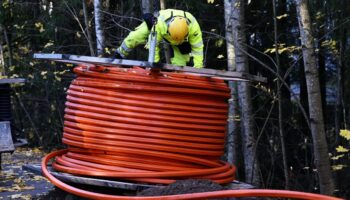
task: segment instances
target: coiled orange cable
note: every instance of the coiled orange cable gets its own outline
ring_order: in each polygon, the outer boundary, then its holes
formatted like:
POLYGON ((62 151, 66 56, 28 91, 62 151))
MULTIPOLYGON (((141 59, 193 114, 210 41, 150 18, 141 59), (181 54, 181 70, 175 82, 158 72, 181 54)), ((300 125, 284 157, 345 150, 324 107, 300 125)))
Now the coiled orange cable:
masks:
MULTIPOLYGON (((226 121, 227 115, 227 100, 229 96, 229 90, 222 80, 199 77, 177 73, 169 73, 165 72, 153 74, 149 71, 136 67, 129 69, 98 66, 82 66, 75 67, 74 72, 79 76, 72 83, 67 92, 67 104, 66 102, 63 142, 68 145, 68 149, 52 153, 43 159, 42 166, 44 174, 58 187, 74 194, 88 198, 131 199, 127 197, 112 196, 88 192, 69 186, 50 175, 45 166, 50 158, 57 157, 52 165, 57 170, 83 176, 105 177, 134 182, 165 184, 169 184, 181 179, 197 178, 208 179, 221 184, 230 182, 234 179, 235 167, 218 160, 223 153, 226 121)), ((225 197, 229 195, 248 195, 244 192, 225 192, 221 193, 194 194, 190 196, 182 195, 175 195, 166 199, 200 199, 206 197, 225 197)), ((138 199, 160 199, 153 197, 134 197, 138 199)), ((275 196, 275 194, 261 191, 260 195, 270 195, 275 196)), ((289 197, 298 197, 299 193, 291 193, 289 197)), ((250 194, 257 194, 255 190, 250 194)))
POLYGON ((218 183, 229 183, 234 179, 235 167, 220 161, 220 157, 223 153, 226 121, 227 115, 227 100, 229 96, 229 90, 224 82, 220 80, 175 73, 155 73, 136 67, 127 69, 98 66, 78 66, 73 70, 79 76, 72 83, 67 92, 63 142, 69 146, 67 153, 56 158, 53 167, 57 170, 74 174, 88 176, 113 178, 135 182, 169 184, 179 179, 198 178, 210 179, 218 183))

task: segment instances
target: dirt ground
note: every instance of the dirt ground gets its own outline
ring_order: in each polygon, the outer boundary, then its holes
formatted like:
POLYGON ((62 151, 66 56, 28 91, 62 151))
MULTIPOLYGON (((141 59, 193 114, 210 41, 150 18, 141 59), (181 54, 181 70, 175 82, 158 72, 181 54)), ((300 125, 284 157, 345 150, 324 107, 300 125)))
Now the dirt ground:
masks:
POLYGON ((42 157, 47 153, 38 148, 30 149, 32 148, 17 148, 12 154, 8 153, 2 153, 2 169, 0 172, 0 200, 15 199, 29 200, 33 199, 38 200, 40 199, 45 200, 55 199, 59 200, 64 199, 78 199, 78 197, 74 196, 54 187, 47 179, 42 176, 34 174, 28 171, 22 170, 23 165, 30 164, 40 164, 42 157))

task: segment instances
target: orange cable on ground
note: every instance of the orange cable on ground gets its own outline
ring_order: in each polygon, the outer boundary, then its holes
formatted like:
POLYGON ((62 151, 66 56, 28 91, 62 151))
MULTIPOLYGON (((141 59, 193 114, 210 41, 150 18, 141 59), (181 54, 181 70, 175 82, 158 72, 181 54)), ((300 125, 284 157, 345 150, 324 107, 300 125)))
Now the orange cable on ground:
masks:
MULTIPOLYGON (((75 67, 74 72, 79 75, 72 83, 67 92, 67 99, 65 113, 64 132, 62 142, 68 145, 68 149, 51 153, 43 159, 42 165, 43 173, 57 186, 64 190, 83 197, 98 199, 157 199, 161 197, 125 197, 100 194, 84 191, 70 186, 58 180, 47 171, 46 165, 50 159, 56 157, 52 165, 57 170, 77 175, 110 178, 138 183, 169 184, 182 179, 209 179, 220 184, 230 183, 234 179, 236 168, 219 160, 224 148, 225 128, 227 113, 227 101, 230 95, 229 90, 225 83, 221 80, 177 73, 164 72, 153 74, 149 71, 136 67, 127 69, 98 66, 81 66, 75 67)), ((170 199, 197 199, 213 197, 225 197, 239 195, 271 196, 275 198, 277 194, 298 198, 304 193, 281 191, 277 193, 259 190, 249 190, 245 192, 239 191, 227 191, 181 195, 175 195, 163 198, 170 199)), ((307 194, 311 200, 314 194, 307 194)))
POLYGON ((47 164, 51 159, 61 155, 67 153, 68 150, 60 150, 49 154, 43 158, 42 165, 43 174, 56 186, 65 191, 82 197, 93 199, 97 199, 120 200, 157 200, 161 199, 168 200, 195 199, 221 198, 230 197, 265 197, 288 198, 310 200, 341 200, 340 198, 310 193, 301 192, 293 191, 279 190, 257 189, 228 190, 210 192, 196 193, 174 195, 162 196, 143 197, 139 196, 132 197, 128 196, 121 196, 104 194, 92 192, 80 189, 69 185, 59 180, 52 175, 50 173, 47 168, 47 164))

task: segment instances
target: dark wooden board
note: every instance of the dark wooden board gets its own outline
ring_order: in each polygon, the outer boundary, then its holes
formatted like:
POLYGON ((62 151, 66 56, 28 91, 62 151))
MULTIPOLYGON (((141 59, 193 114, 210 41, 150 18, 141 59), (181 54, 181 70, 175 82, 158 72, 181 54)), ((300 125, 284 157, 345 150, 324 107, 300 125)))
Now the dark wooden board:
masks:
POLYGON ((267 82, 267 79, 264 77, 252 75, 247 73, 239 72, 235 72, 222 70, 218 70, 206 68, 197 68, 186 66, 179 66, 167 64, 159 63, 153 63, 145 61, 130 60, 124 59, 118 59, 98 57, 64 54, 53 54, 37 53, 32 56, 36 59, 40 59, 60 62, 76 64, 82 63, 87 64, 102 65, 120 67, 130 66, 128 67, 136 66, 143 67, 158 68, 162 70, 169 71, 173 71, 189 73, 207 77, 213 77, 226 80, 241 81, 250 81, 267 82))

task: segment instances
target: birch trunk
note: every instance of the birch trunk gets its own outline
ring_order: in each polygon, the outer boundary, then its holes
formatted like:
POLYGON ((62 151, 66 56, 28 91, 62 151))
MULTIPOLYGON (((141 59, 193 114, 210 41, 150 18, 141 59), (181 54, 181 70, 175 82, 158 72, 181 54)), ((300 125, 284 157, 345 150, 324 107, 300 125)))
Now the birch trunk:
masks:
MULTIPOLYGON (((238 93, 239 103, 241 106, 241 125, 242 129, 241 131, 242 135, 245 172, 245 176, 246 182, 251 183, 258 187, 259 187, 260 183, 260 179, 258 171, 258 163, 256 158, 255 160, 254 150, 256 145, 255 136, 255 131, 253 127, 252 108, 251 91, 249 86, 247 82, 238 82, 238 93)), ((232 0, 232 29, 235 48, 235 62, 238 72, 249 72, 248 59, 247 55, 243 52, 247 52, 245 32, 244 11, 244 0, 232 0)))
POLYGON ((102 15, 101 11, 102 5, 101 0, 94 0, 94 8, 95 22, 96 40, 97 50, 97 54, 98 56, 102 56, 103 55, 104 45, 103 26, 102 23, 102 15))
MULTIPOLYGON (((0 42, 0 79, 1 77, 1 76, 5 76, 6 75, 5 64, 3 51, 3 47, 1 43, 0 42)), ((1 39, 0 41, 1 42, 1 39)))
MULTIPOLYGON (((233 81, 229 81, 228 83, 231 90, 231 97, 229 100, 228 122, 227 126, 226 149, 226 158, 228 163, 233 164, 237 164, 237 151, 236 153, 237 134, 238 134, 236 130, 237 126, 235 119, 237 107, 237 83, 233 81)), ((232 23, 232 4, 231 0, 224 0, 225 16, 225 25, 226 23, 225 30, 226 39, 227 55, 227 61, 228 71, 236 71, 235 60, 235 55, 233 42, 232 23)))
POLYGON ((89 43, 90 54, 91 56, 95 56, 95 52, 94 50, 92 38, 89 24, 88 14, 85 0, 82 0, 83 7, 84 19, 85 27, 85 31, 87 35, 88 45, 89 43))
POLYGON ((314 46, 314 39, 311 30, 311 23, 307 1, 308 0, 295 0, 298 18, 301 40, 303 54, 304 66, 307 87, 308 95, 309 111, 311 131, 313 140, 313 146, 314 160, 318 174, 320 189, 320 193, 331 195, 334 191, 334 183, 330 167, 330 163, 328 153, 328 148, 326 140, 325 130, 322 109, 321 97, 319 79, 314 46))
POLYGON ((5 64, 4 56, 3 45, 2 47, 3 40, 1 34, 3 31, 2 24, 0 24, 0 76, 4 76, 6 75, 6 71, 5 64))

